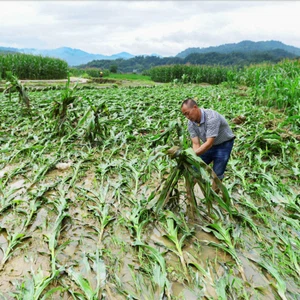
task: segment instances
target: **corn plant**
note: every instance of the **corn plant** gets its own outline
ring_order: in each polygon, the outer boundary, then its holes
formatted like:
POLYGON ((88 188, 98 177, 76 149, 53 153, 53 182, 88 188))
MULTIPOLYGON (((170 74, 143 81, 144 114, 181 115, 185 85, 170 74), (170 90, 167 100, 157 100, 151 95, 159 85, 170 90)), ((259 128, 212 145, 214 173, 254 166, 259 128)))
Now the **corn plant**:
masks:
POLYGON ((208 213, 211 211, 213 200, 215 200, 220 206, 231 214, 233 211, 230 207, 230 198, 226 188, 217 177, 210 167, 205 164, 200 158, 196 156, 194 152, 191 148, 181 151, 176 146, 168 150, 171 158, 175 158, 177 162, 177 166, 174 167, 167 180, 156 203, 156 211, 162 208, 168 201, 172 192, 177 184, 180 177, 183 176, 185 180, 188 200, 192 211, 198 213, 196 200, 193 188, 195 184, 195 182, 198 183, 203 193, 207 203, 208 213), (222 198, 213 191, 211 187, 211 180, 210 175, 216 182, 218 187, 222 192, 222 198))
POLYGON ((50 229, 48 233, 45 234, 46 239, 47 239, 50 252, 51 262, 52 273, 56 272, 56 253, 58 242, 58 238, 60 233, 63 220, 67 217, 69 217, 69 215, 67 211, 68 206, 67 202, 65 198, 65 193, 64 191, 61 187, 59 190, 59 198, 54 201, 54 205, 56 209, 58 214, 51 229, 50 229))
POLYGON ((176 65, 171 66, 165 66, 155 67, 150 70, 150 75, 152 80, 160 82, 172 82, 177 79, 186 82, 188 77, 190 78, 189 82, 197 83, 206 82, 212 84, 217 84, 227 80, 227 74, 231 69, 227 67, 207 66, 198 66, 176 65))
POLYGON ((126 212, 124 217, 122 218, 126 221, 125 226, 126 226, 130 229, 131 233, 135 238, 136 242, 141 242, 142 240, 142 231, 144 227, 147 223, 149 223, 150 219, 148 216, 148 210, 144 208, 143 208, 140 203, 139 205, 133 208, 130 212, 126 212))
POLYGON ((102 243, 104 231, 107 226, 110 222, 114 220, 114 216, 113 218, 109 213, 109 205, 103 205, 99 204, 95 206, 88 205, 89 210, 93 212, 99 222, 99 226, 95 226, 95 228, 98 232, 99 236, 98 237, 98 241, 97 246, 100 247, 102 243))
POLYGON ((20 188, 12 188, 8 191, 7 191, 3 188, 3 184, 1 182, 1 178, 0 181, 0 192, 2 196, 1 198, 0 205, 0 213, 3 213, 14 205, 16 201, 16 191, 20 190, 20 188))
POLYGON ((91 282, 83 276, 81 272, 75 271, 73 267, 67 268, 66 271, 69 275, 72 280, 79 286, 83 294, 77 292, 76 294, 89 300, 95 300, 101 297, 105 287, 106 273, 106 267, 104 261, 100 258, 100 254, 98 250, 97 250, 93 258, 89 256, 93 262, 92 269, 90 266, 87 256, 84 256, 82 262, 85 267, 85 272, 88 276, 92 278, 95 276, 94 273, 96 274, 96 288, 94 288, 91 282))
POLYGON ((31 189, 35 184, 43 179, 48 171, 52 169, 57 163, 59 160, 59 159, 55 157, 55 158, 49 161, 43 161, 43 159, 40 163, 40 167, 39 165, 35 165, 37 169, 37 171, 28 189, 31 189))
POLYGON ((241 275, 244 281, 245 280, 246 281, 245 275, 243 270, 242 263, 237 254, 235 248, 235 246, 230 235, 230 231, 232 230, 231 226, 225 229, 220 223, 215 223, 207 226, 208 227, 204 230, 212 231, 214 235, 219 239, 217 240, 223 241, 224 244, 220 244, 213 242, 209 242, 209 245, 211 245, 221 249, 231 255, 236 262, 238 266, 241 275))
MULTIPOLYGON (((135 246, 141 247, 143 249, 147 249, 149 254, 148 255, 155 260, 155 261, 159 266, 161 271, 160 272, 160 273, 165 274, 167 273, 165 260, 160 252, 155 248, 140 241, 137 241, 132 244, 135 246)), ((164 294, 168 297, 166 298, 171 299, 170 292, 170 283, 166 277, 164 277, 164 283, 163 281, 164 289, 164 294)))
POLYGON ((35 200, 31 200, 29 205, 30 211, 28 215, 27 219, 24 225, 24 229, 25 228, 31 223, 33 217, 36 213, 39 208, 40 208, 42 204, 41 201, 37 201, 34 199, 35 200))
POLYGON ((64 288, 60 287, 56 287, 45 293, 47 287, 57 278, 61 270, 57 270, 50 275, 44 275, 42 270, 40 268, 36 274, 33 270, 31 273, 31 277, 24 282, 18 284, 18 289, 13 294, 15 299, 30 300, 48 299, 51 294, 57 291, 64 291, 64 288), (41 295, 45 292, 44 296, 42 298, 41 295))
POLYGON ((34 55, 17 53, 12 54, 2 55, 0 57, 0 78, 6 78, 6 72, 9 71, 13 72, 18 78, 23 79, 64 79, 67 77, 68 65, 66 61, 56 58, 46 57, 34 55))
POLYGON ((192 254, 187 252, 187 256, 186 261, 188 266, 192 266, 196 268, 196 270, 200 272, 200 275, 203 280, 206 284, 214 285, 214 280, 209 270, 209 268, 205 269, 198 261, 198 258, 197 258, 193 255, 192 254))
POLYGON ((169 250, 170 250, 176 254, 179 258, 184 272, 187 279, 189 279, 189 275, 184 257, 182 247, 183 249, 185 239, 187 238, 187 234, 183 234, 179 239, 178 232, 178 227, 174 225, 174 220, 170 218, 167 218, 167 223, 165 226, 166 233, 165 236, 173 243, 175 247, 173 248, 169 248, 169 250))
POLYGON ((286 283, 282 278, 276 269, 269 263, 261 259, 259 260, 255 260, 258 265, 259 265, 266 270, 276 279, 276 284, 272 283, 276 288, 278 293, 282 300, 287 300, 287 298, 285 294, 286 292, 286 283))
POLYGON ((100 105, 95 106, 89 98, 87 97, 86 99, 88 102, 91 108, 92 112, 93 112, 92 117, 89 118, 87 122, 87 126, 85 130, 85 138, 90 141, 90 142, 95 143, 96 141, 101 142, 108 137, 107 118, 109 116, 109 112, 108 108, 105 103, 101 103, 100 105))
POLYGON ((70 129, 71 127, 70 120, 68 119, 69 113, 68 115, 68 110, 73 104, 77 97, 73 95, 77 85, 76 83, 73 87, 70 87, 70 78, 68 75, 68 80, 67 80, 65 88, 60 94, 60 100, 54 100, 54 104, 52 108, 51 107, 50 117, 51 117, 56 120, 55 121, 55 130, 59 136, 60 136, 64 135, 67 131, 67 125, 70 129))
POLYGON ((244 281, 237 277, 232 274, 231 269, 229 272, 225 272, 223 276, 222 276, 216 280, 216 291, 218 295, 218 299, 222 299, 226 300, 229 297, 233 299, 237 299, 235 298, 249 300, 251 299, 251 297, 247 291, 246 288, 244 281))
MULTIPOLYGON (((192 83, 168 84, 150 87, 121 87, 114 89, 76 88, 71 95, 77 98, 66 108, 65 133, 60 137, 55 130, 59 115, 55 119, 51 113, 54 99, 60 104, 65 90, 55 91, 47 85, 44 91, 30 91, 30 105, 37 113, 28 118, 14 110, 19 104, 18 94, 13 93, 11 99, 0 94, 0 224, 3 229, 0 233, 1 254, 7 250, 8 240, 6 232, 11 236, 9 256, 0 272, 1 297, 23 299, 25 294, 30 298, 51 299, 56 297, 83 299, 95 297, 112 299, 123 298, 176 299, 182 297, 193 298, 242 298, 284 297, 297 300, 299 287, 299 195, 299 119, 297 113, 289 114, 300 106, 294 101, 285 100, 293 94, 297 101, 297 64, 290 69, 261 66, 238 74, 230 74, 230 84, 202 87, 192 83), (194 155, 184 120, 179 108, 181 100, 192 96, 205 107, 214 109, 225 115, 237 138, 218 194, 210 188, 212 180, 216 179, 210 168, 194 155), (36 271, 25 277, 29 258, 44 266, 50 264, 50 275, 36 271), (70 168, 63 170, 55 167, 57 162, 72 161, 70 168), (184 149, 177 152, 178 147, 169 158, 167 149, 176 145, 184 149), (238 124, 233 122, 239 116, 245 116, 244 122, 238 124), (94 126, 97 112, 101 134, 94 126), (204 197, 197 195, 198 184, 204 197), (30 234, 30 243, 22 238, 30 234), (264 268, 258 261, 269 262, 264 268), (90 128, 91 140, 85 137, 90 128), (37 252, 33 246, 43 245, 37 252), (33 276, 41 276, 34 284, 33 276), (181 254, 187 271, 180 261, 181 254), (246 280, 239 275, 244 271, 246 280), (105 107, 109 108, 109 115, 105 111, 105 107), (162 118, 162 112, 169 118, 162 118), (178 294, 178 286, 183 291, 178 294)), ((202 73, 178 67, 173 69, 177 76, 188 75, 188 81, 208 79, 218 81, 222 74, 204 68, 202 73)), ((171 78, 170 67, 163 76, 171 78)))
POLYGON ((13 254, 13 250, 26 239, 30 238, 30 235, 26 234, 22 232, 18 232, 12 233, 8 232, 7 234, 7 238, 8 244, 6 249, 4 250, 0 247, 2 250, 4 254, 1 261, 0 268, 2 269, 7 261, 12 255, 13 254))
POLYGON ((11 98, 11 92, 15 89, 18 93, 19 100, 21 104, 25 105, 26 108, 28 113, 30 114, 31 113, 31 109, 30 100, 25 88, 21 83, 16 76, 14 76, 11 72, 7 72, 7 74, 6 75, 8 80, 9 80, 7 84, 9 86, 5 89, 4 93, 9 93, 9 94, 11 98))
POLYGON ((169 284, 165 273, 162 272, 160 266, 157 264, 153 264, 155 265, 149 267, 146 272, 149 273, 149 278, 147 278, 140 273, 134 270, 133 266, 130 267, 130 271, 133 281, 132 287, 134 288, 134 292, 130 291, 126 292, 136 299, 165 299, 166 297, 165 290, 165 286, 169 284))

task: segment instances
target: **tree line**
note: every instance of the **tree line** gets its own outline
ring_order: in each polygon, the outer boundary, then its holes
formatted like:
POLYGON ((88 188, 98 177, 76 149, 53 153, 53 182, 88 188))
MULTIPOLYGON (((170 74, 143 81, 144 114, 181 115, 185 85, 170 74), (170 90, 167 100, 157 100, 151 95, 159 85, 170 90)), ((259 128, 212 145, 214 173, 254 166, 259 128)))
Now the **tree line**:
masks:
POLYGON ((295 58, 298 56, 281 49, 274 49, 276 50, 264 51, 260 51, 245 53, 240 52, 224 53, 211 52, 209 53, 193 53, 184 58, 176 57, 141 56, 137 56, 126 60, 125 59, 107 60, 94 60, 84 65, 76 66, 80 69, 91 68, 105 69, 109 70, 113 68, 118 70, 118 72, 129 73, 135 72, 148 74, 150 69, 157 66, 180 64, 185 65, 209 65, 213 66, 217 65, 222 66, 235 66, 244 67, 253 64, 257 64, 265 62, 276 63, 286 58, 295 58))

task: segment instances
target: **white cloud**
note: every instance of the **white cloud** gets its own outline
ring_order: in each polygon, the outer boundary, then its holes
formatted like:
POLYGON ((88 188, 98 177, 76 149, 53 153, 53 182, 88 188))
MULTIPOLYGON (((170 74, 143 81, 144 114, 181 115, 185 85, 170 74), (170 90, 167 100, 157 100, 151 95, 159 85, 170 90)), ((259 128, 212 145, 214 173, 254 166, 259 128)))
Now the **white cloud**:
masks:
POLYGON ((109 55, 123 51, 129 52, 136 55, 157 53, 166 56, 175 55, 189 47, 205 47, 248 40, 258 41, 263 40, 278 40, 290 45, 300 47, 300 40, 297 33, 300 23, 298 15, 300 8, 300 2, 290 1, 168 1, 0 1, 0 46, 4 46, 53 49, 64 46, 81 49, 88 52, 109 55))

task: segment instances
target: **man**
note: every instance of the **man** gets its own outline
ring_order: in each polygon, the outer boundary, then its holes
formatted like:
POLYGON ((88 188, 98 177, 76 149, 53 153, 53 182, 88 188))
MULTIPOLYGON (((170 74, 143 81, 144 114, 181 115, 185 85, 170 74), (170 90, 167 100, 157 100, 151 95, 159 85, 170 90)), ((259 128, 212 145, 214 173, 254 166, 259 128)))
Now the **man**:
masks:
MULTIPOLYGON (((196 102, 192 99, 187 99, 182 102, 181 111, 188 120, 188 129, 192 142, 192 147, 196 154, 201 157, 206 164, 213 162, 213 169, 217 176, 221 181, 224 177, 224 172, 228 162, 232 149, 235 137, 227 122, 224 117, 214 110, 199 108, 196 102), (202 143, 201 145, 200 139, 202 143)), ((213 180, 213 190, 217 189, 216 183, 213 180)))

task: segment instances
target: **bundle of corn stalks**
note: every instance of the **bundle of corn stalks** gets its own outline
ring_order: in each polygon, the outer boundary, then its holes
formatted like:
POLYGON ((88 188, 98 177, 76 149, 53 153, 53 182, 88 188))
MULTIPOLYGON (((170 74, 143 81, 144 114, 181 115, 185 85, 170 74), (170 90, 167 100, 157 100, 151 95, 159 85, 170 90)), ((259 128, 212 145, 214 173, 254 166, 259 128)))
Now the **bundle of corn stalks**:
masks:
POLYGON ((177 160, 177 165, 172 168, 170 174, 166 180, 158 199, 156 203, 156 211, 162 209, 173 196, 177 194, 178 196, 177 189, 178 182, 182 177, 184 178, 187 198, 188 211, 193 218, 195 214, 199 215, 194 189, 195 184, 198 184, 204 196, 208 211, 208 215, 211 215, 212 204, 217 203, 222 208, 232 215, 231 204, 231 200, 227 190, 210 166, 206 165, 195 153, 192 148, 190 148, 183 150, 176 146, 174 146, 167 151, 169 157, 177 160), (223 196, 218 195, 212 188, 211 183, 213 179, 216 183, 218 188, 223 196))
POLYGON ((87 117, 87 124, 84 135, 85 139, 90 141, 91 143, 96 144, 98 143, 96 142, 101 142, 106 139, 109 129, 107 125, 108 121, 108 118, 110 114, 107 105, 103 102, 97 105, 97 106, 93 104, 93 102, 88 98, 86 98, 90 106, 90 111, 94 112, 93 113, 91 117, 90 114, 86 115, 87 117))
MULTIPOLYGON (((76 89, 77 85, 77 83, 72 87, 70 87, 70 77, 68 74, 68 77, 65 88, 60 94, 62 98, 57 101, 58 100, 54 100, 53 107, 52 107, 50 112, 50 116, 56 120, 55 126, 55 130, 57 134, 61 136, 65 134, 66 132, 67 123, 71 123, 68 119, 68 111, 70 107, 72 107, 77 97, 73 95, 73 93, 76 89)), ((76 113, 72 112, 74 113, 76 118, 77 117, 76 113)), ((70 124, 69 125, 69 127, 73 127, 70 124)))

